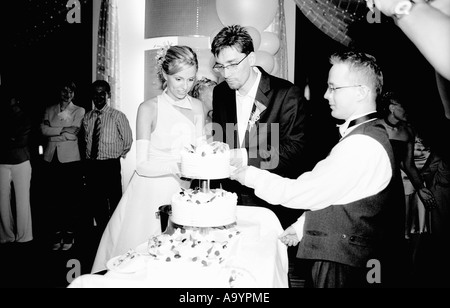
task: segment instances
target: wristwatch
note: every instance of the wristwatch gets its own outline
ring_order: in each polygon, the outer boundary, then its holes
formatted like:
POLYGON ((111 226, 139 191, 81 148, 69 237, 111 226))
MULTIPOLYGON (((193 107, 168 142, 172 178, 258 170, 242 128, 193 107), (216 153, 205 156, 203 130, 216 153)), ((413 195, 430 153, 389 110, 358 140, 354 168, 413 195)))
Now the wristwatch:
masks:
POLYGON ((405 15, 409 15, 413 7, 416 3, 412 0, 405 0, 398 2, 394 9, 394 15, 393 15, 397 20, 405 16, 405 15))

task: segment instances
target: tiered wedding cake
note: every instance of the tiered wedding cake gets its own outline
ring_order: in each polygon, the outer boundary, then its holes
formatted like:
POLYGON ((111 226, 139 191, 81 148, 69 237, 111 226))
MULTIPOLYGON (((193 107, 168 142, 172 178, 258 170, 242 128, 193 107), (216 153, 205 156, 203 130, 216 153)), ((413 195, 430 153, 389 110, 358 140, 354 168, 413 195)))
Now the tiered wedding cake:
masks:
POLYGON ((195 179, 201 179, 202 187, 184 190, 174 195, 171 202, 172 212, 171 219, 173 223, 184 226, 201 227, 217 227, 230 225, 236 223, 236 217, 237 195, 222 189, 209 189, 209 179, 218 179, 230 177, 230 151, 227 144, 220 142, 214 142, 207 144, 203 144, 197 147, 192 146, 181 153, 181 172, 184 177, 195 179))
POLYGON ((228 178, 230 175, 230 152, 229 147, 226 143, 218 142, 206 143, 206 142, 196 147, 192 145, 188 148, 184 149, 181 154, 181 172, 184 177, 194 179, 219 179, 228 178))

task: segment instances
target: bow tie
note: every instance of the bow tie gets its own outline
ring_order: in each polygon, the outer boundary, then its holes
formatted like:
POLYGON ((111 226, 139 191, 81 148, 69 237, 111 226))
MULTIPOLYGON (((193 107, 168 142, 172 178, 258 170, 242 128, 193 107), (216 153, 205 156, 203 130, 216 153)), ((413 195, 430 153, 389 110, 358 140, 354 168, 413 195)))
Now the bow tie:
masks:
POLYGON ((347 129, 353 126, 363 123, 367 121, 378 117, 378 115, 376 112, 358 118, 351 121, 350 122, 347 128, 347 129))
MULTIPOLYGON (((355 119, 351 121, 350 122, 347 128, 347 130, 352 127, 357 125, 368 121, 375 118, 379 118, 378 117, 377 111, 373 113, 369 114, 355 119)), ((339 129, 339 135, 341 139, 343 135, 341 133, 339 129)), ((337 125, 339 126, 343 125, 341 124, 342 125, 337 125)))

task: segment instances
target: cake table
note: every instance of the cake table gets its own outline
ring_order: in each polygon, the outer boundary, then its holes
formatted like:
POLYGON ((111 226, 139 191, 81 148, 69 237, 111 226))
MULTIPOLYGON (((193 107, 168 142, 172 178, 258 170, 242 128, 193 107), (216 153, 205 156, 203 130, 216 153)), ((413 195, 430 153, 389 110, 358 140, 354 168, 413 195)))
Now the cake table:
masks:
MULTIPOLYGON (((210 266, 201 266, 197 263, 165 262, 161 260, 157 260, 146 254, 138 255, 135 263, 124 270, 116 270, 112 268, 103 275, 99 274, 88 274, 77 277, 68 287, 73 288, 103 288, 107 287, 116 288, 227 288, 237 287, 242 288, 288 288, 288 264, 287 247, 277 238, 283 231, 279 220, 271 210, 261 207, 238 206, 236 229, 240 232, 237 240, 233 242, 223 262, 217 263, 210 266)), ((147 243, 142 243, 137 250, 147 247, 147 243)), ((214 232, 210 232, 210 236, 214 237, 214 232)))

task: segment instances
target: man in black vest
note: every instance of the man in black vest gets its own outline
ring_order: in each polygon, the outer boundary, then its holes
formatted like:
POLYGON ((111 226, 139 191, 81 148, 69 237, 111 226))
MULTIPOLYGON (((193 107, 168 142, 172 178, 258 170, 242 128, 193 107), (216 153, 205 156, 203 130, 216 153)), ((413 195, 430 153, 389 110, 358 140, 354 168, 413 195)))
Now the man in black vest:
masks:
POLYGON ((342 137, 338 144, 332 149, 328 157, 317 164, 312 171, 303 174, 295 180, 284 178, 278 175, 252 167, 242 167, 233 174, 232 178, 249 187, 254 188, 257 196, 273 204, 281 204, 285 207, 308 210, 279 237, 288 246, 299 244, 298 258, 312 260, 312 282, 314 287, 349 287, 394 286, 396 269, 391 257, 398 255, 394 249, 399 240, 403 239, 404 213, 404 199, 399 170, 395 163, 393 152, 385 129, 376 123, 376 98, 382 91, 383 76, 373 56, 361 53, 347 52, 333 55, 330 59, 331 67, 328 79, 328 87, 324 97, 329 101, 332 116, 346 121, 339 128, 342 137))

